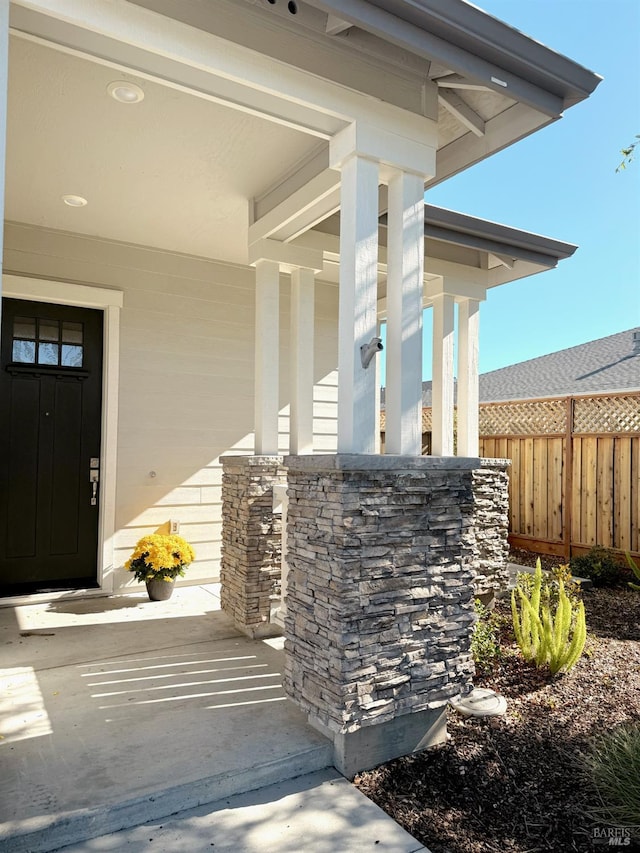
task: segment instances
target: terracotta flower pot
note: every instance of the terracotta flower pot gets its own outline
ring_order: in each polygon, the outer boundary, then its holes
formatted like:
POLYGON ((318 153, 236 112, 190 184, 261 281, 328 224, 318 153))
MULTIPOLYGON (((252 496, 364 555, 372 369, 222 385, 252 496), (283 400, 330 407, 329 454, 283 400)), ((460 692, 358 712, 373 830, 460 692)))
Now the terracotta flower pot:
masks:
POLYGON ((169 599, 173 592, 175 584, 175 578, 169 581, 165 581, 161 579, 154 579, 146 581, 146 587, 150 600, 155 601, 164 601, 169 599))

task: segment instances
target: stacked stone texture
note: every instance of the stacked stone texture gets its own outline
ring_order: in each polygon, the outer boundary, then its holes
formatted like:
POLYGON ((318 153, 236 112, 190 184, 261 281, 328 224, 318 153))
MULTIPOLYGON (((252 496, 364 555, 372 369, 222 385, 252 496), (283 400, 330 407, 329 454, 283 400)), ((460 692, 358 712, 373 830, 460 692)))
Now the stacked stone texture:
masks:
POLYGON ((410 713, 443 706, 451 696, 469 692, 474 669, 469 647, 473 620, 473 582, 479 561, 474 517, 477 502, 472 461, 414 459, 407 469, 377 470, 356 457, 335 457, 322 471, 322 457, 287 457, 289 502, 288 529, 288 579, 284 683, 286 692, 325 728, 344 733, 410 713))
POLYGON ((247 633, 252 634, 269 623, 272 602, 280 593, 281 563, 281 515, 273 513, 273 488, 275 484, 286 483, 286 473, 280 456, 223 456, 222 505, 223 527, 221 569, 221 607, 231 617, 239 628, 247 633))
POLYGON ((492 596, 507 589, 509 580, 508 571, 508 527, 509 523, 508 460, 489 460, 481 459, 480 463, 482 467, 474 471, 472 475, 473 482, 475 542, 473 549, 475 574, 474 591, 477 596, 492 596))

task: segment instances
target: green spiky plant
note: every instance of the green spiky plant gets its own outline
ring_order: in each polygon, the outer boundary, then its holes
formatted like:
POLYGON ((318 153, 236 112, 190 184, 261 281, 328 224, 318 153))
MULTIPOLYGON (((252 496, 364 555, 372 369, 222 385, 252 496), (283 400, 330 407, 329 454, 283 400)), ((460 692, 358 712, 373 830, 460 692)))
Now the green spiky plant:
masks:
POLYGON ((538 558, 529 595, 520 584, 512 591, 511 604, 514 629, 516 640, 525 660, 535 663, 537 667, 548 666, 552 674, 570 670, 581 656, 586 640, 586 626, 584 605, 581 600, 574 604, 566 593, 562 577, 558 582, 558 596, 556 605, 552 608, 548 586, 543 589, 541 564, 538 558))
MULTIPOLYGON (((640 568, 635 562, 632 558, 630 553, 628 550, 625 555, 627 562, 630 568, 636 577, 640 580, 640 568)), ((633 582, 628 582, 629 587, 632 589, 640 592, 640 585, 633 582)))

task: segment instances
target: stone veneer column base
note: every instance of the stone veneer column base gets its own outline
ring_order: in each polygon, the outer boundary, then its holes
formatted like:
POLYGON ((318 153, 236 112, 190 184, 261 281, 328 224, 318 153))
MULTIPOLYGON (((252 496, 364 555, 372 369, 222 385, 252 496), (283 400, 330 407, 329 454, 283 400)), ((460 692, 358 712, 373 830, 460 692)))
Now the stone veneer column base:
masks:
POLYGON ((233 620, 236 627, 250 638, 262 638, 282 634, 281 627, 271 621, 272 604, 279 597, 281 572, 281 517, 273 513, 273 485, 286 483, 286 473, 280 456, 223 456, 222 512, 223 520, 221 572, 221 607, 233 620))
POLYGON ((285 692, 307 712, 312 724, 333 736, 336 766, 347 775, 444 739, 444 710, 449 698, 470 692, 474 668, 469 646, 473 621, 473 584, 479 563, 473 475, 484 467, 480 459, 351 455, 286 457, 289 499, 287 616, 285 622, 285 692))
POLYGON ((474 595, 485 605, 493 603, 494 598, 507 591, 509 581, 508 561, 509 553, 508 537, 509 517, 508 468, 511 463, 509 459, 480 459, 480 467, 473 474, 474 522, 475 533, 474 558, 475 577, 474 584, 474 595))

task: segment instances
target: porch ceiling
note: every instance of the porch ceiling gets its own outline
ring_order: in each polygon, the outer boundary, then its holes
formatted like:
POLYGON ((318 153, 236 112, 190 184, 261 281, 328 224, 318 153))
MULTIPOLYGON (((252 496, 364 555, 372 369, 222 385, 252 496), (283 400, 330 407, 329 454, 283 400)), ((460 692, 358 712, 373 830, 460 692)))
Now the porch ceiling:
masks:
POLYGON ((247 262, 248 199, 259 195, 317 147, 318 140, 301 132, 234 110, 14 35, 10 40, 10 60, 6 196, 7 220, 241 263, 247 262), (123 79, 138 83, 146 93, 143 101, 135 105, 119 104, 106 93, 109 82, 123 79), (85 208, 72 208, 61 202, 63 193, 84 196, 89 202, 85 208))
MULTIPOLYGON (((290 241, 339 210, 339 179, 328 164, 328 140, 354 118, 366 122, 383 115, 388 124, 405 117, 412 131, 430 120, 438 123, 437 173, 429 184, 442 180, 557 118, 561 109, 586 96, 597 83, 597 77, 466 4, 456 0, 452 19, 431 36, 423 15, 442 14, 437 0, 344 3, 344 19, 333 16, 334 0, 299 1, 295 17, 281 4, 216 0, 215 6, 195 0, 131 0, 115 8, 106 0, 85 4, 67 0, 15 0, 11 7, 6 212, 7 220, 246 264, 249 244, 265 238, 290 241), (107 95, 107 84, 122 78, 138 83, 146 95, 138 105, 120 105, 107 95), (510 46, 524 55, 510 63, 496 46, 508 30, 510 46), (88 198, 88 206, 74 209, 61 203, 65 192, 88 198), (462 36, 468 14, 477 34, 468 44, 462 36), (420 6, 420 20, 406 15, 414 5, 420 6)), ((381 187, 380 210, 386 210, 386 187, 381 187)))

